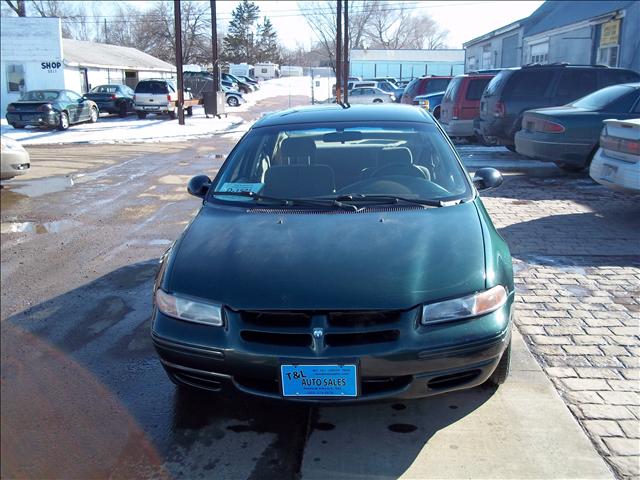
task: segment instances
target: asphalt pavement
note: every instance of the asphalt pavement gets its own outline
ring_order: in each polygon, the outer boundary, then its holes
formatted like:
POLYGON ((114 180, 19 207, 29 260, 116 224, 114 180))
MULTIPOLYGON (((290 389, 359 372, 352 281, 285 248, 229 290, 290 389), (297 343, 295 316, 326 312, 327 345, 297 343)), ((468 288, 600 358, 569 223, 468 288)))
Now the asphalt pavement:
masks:
MULTIPOLYGON (((152 348, 150 337, 151 289, 159 257, 179 235, 200 204, 186 193, 187 179, 198 173, 213 176, 242 131, 176 144, 58 146, 29 148, 32 158, 39 158, 49 171, 7 183, 0 192, 2 237, 1 358, 2 478, 172 478, 267 479, 328 478, 611 478, 611 473, 516 333, 513 378, 498 390, 483 388, 416 401, 347 407, 309 407, 262 401, 239 395, 225 398, 179 391, 169 382, 152 348)), ((480 166, 501 166, 510 176, 527 175, 550 179, 559 172, 553 166, 520 159, 506 150, 467 146, 460 148, 471 170, 480 166)), ((287 96, 262 102, 248 116, 288 105, 287 96)))

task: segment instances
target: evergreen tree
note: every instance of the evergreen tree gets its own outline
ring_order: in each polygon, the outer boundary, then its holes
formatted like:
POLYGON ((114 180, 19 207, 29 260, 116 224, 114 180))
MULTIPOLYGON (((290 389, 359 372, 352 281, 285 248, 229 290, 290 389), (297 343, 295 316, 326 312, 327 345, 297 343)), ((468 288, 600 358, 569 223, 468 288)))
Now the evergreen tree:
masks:
POLYGON ((266 16, 264 18, 263 24, 258 26, 258 60, 264 62, 270 62, 278 64, 280 63, 280 53, 281 49, 278 40, 276 32, 271 21, 266 16))
POLYGON ((257 58, 256 43, 254 37, 255 28, 254 25, 259 17, 259 8, 255 3, 248 0, 242 0, 232 12, 232 20, 229 25, 227 34, 223 40, 223 47, 222 58, 232 63, 254 63, 257 58))

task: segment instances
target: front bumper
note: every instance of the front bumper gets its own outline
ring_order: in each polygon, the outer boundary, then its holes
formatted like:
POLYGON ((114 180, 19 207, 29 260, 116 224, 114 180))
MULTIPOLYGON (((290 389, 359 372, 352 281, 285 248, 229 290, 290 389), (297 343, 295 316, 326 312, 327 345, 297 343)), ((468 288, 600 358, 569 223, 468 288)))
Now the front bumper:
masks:
MULTIPOLYGON (((237 312, 227 312, 226 327, 212 327, 177 320, 154 311, 152 327, 152 339, 164 367, 172 381, 218 392, 234 390, 261 397, 311 403, 350 403, 392 398, 399 399, 418 398, 476 386, 486 381, 493 372, 510 341, 512 293, 508 303, 496 312, 478 318, 426 327, 418 324, 418 307, 403 313, 398 321, 399 337, 394 341, 367 344, 330 346, 304 346, 276 345, 247 341, 243 333, 247 326, 237 312), (360 395, 355 398, 319 397, 282 397, 279 374, 281 364, 301 364, 310 362, 331 364, 340 363, 357 363, 360 395)), ((345 331, 345 327, 337 329, 328 327, 324 338, 328 339, 332 332, 345 331)), ((266 326, 265 331, 270 332, 272 328, 266 326)))
POLYGON ((47 127, 55 127, 59 125, 60 119, 60 114, 54 110, 47 112, 15 112, 7 113, 6 116, 7 122, 12 125, 36 126, 47 127))
POLYGON ((164 114, 175 111, 176 109, 175 104, 171 103, 166 104, 150 105, 135 104, 134 108, 136 112, 157 113, 164 114))
POLYGON ((599 149, 593 159, 589 171, 591 177, 597 182, 614 190, 629 193, 640 194, 640 161, 633 162, 629 162, 610 157, 601 149, 599 149))
POLYGON ((544 161, 557 162, 579 166, 585 166, 588 162, 593 146, 592 144, 579 142, 570 142, 561 138, 563 137, 556 134, 550 134, 532 133, 521 130, 516 133, 515 138, 516 151, 522 155, 544 161))
POLYGON ((441 122, 441 125, 447 134, 451 137, 470 137, 475 135, 474 124, 474 119, 468 120, 451 120, 446 124, 441 122))
POLYGON ((0 161, 0 179, 3 180, 28 173, 30 169, 30 161, 28 153, 25 151, 20 151, 4 150, 2 153, 2 157, 0 161))

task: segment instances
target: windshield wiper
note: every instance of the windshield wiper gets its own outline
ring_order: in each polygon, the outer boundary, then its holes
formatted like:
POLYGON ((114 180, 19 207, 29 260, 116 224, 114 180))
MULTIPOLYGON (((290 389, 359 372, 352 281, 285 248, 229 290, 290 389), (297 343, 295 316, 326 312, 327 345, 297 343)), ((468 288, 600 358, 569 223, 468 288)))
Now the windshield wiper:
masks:
POLYGON ((357 202, 362 201, 366 202, 390 204, 397 204, 402 202, 407 203, 421 205, 425 207, 441 207, 454 205, 460 202, 459 200, 453 201, 432 200, 426 199, 416 199, 393 195, 355 194, 357 195, 342 195, 335 198, 336 201, 345 202, 357 202))
POLYGON ((285 198, 266 196, 249 191, 229 192, 219 191, 209 192, 210 195, 221 196, 241 196, 269 202, 273 202, 285 206, 294 206, 298 205, 320 207, 339 208, 355 212, 360 210, 357 206, 341 202, 339 199, 309 199, 285 198))

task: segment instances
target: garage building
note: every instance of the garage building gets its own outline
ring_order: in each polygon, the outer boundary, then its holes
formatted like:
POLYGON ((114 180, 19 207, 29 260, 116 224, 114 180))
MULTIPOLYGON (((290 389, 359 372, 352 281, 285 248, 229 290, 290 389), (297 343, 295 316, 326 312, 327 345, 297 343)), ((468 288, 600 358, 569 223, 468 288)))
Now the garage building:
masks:
POLYGON ((169 78, 175 76, 176 68, 172 65, 136 49, 105 44, 67 39, 62 39, 60 18, 9 17, 0 19, 0 86, 3 90, 1 95, 0 112, 3 118, 8 104, 19 99, 23 92, 39 89, 67 89, 83 94, 96 85, 111 83, 126 84, 134 88, 138 81, 147 78, 169 78))

